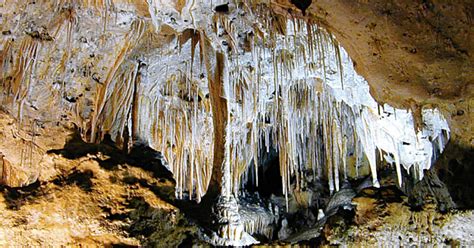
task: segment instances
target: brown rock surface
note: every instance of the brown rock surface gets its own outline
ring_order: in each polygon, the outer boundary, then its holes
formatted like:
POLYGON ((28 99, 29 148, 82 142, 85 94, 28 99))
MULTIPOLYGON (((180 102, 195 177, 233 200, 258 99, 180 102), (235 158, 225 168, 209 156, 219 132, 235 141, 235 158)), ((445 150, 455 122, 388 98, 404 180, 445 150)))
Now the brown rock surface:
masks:
MULTIPOLYGON (((37 246, 105 246, 116 245, 139 246, 177 246, 187 239, 196 240, 196 227, 188 223, 178 208, 168 202, 174 201, 174 183, 167 178, 159 177, 153 172, 139 167, 147 165, 129 165, 131 159, 122 156, 118 149, 104 144, 98 145, 81 144, 70 149, 61 149, 51 150, 43 156, 48 158, 51 174, 28 186, 16 188, 0 186, 0 246, 18 245, 37 246)), ((75 140, 69 140, 68 147, 75 140)))
POLYGON ((54 164, 48 164, 45 154, 47 150, 61 147, 64 145, 66 136, 68 132, 63 128, 51 126, 44 128, 41 123, 33 122, 20 128, 17 122, 9 115, 1 111, 0 112, 0 164, 1 168, 0 172, 1 180, 1 184, 13 187, 19 187, 26 186, 34 182, 40 177, 46 179, 52 175, 57 174, 54 170, 54 164))

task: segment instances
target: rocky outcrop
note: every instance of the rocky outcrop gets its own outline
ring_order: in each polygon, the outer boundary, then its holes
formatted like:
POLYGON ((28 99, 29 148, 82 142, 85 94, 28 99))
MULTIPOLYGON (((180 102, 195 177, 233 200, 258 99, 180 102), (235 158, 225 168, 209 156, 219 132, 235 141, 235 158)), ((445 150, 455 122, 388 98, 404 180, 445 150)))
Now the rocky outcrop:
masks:
POLYGON ((450 196, 459 209, 474 209, 474 194, 471 192, 474 187, 474 180, 471 180, 474 175, 474 151, 471 147, 462 146, 454 142, 447 144, 446 150, 440 157, 434 167, 434 171, 439 179, 446 186, 450 196))
POLYGON ((147 162, 140 163, 133 157, 125 156, 116 146, 79 143, 76 147, 71 141, 65 149, 50 150, 47 155, 54 163, 57 174, 28 186, 15 188, 0 186, 0 215, 1 219, 0 232, 0 246, 18 245, 65 246, 140 246, 155 247, 204 245, 197 239, 199 229, 195 224, 191 224, 182 211, 174 205, 174 181, 154 168, 153 164, 161 163, 148 153, 142 156, 147 162))
POLYGON ((441 181, 433 170, 426 172, 424 177, 421 181, 416 183, 414 187, 410 193, 410 202, 413 207, 420 209, 427 204, 431 204, 436 205, 439 211, 444 212, 448 211, 452 209, 456 208, 456 206, 452 199, 450 194, 445 184, 441 181))
POLYGON ((44 123, 35 121, 20 127, 17 121, 8 114, 0 110, 0 179, 1 185, 5 185, 11 187, 20 187, 29 185, 38 180, 45 180, 58 174, 51 159, 46 156, 46 150, 62 147, 65 141, 65 137, 68 132, 64 127, 52 127, 46 129, 44 123))

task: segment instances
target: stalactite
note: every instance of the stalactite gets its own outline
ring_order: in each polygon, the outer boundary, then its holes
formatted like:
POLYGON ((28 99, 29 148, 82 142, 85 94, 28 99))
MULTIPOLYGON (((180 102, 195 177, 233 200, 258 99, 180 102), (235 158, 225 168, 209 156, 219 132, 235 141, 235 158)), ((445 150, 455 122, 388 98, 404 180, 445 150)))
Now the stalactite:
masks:
MULTIPOLYGON (((275 148, 279 154, 279 166, 285 198, 302 189, 309 174, 327 180, 331 193, 339 190, 340 182, 363 171, 360 167, 368 163, 373 179, 373 185, 378 186, 376 150, 383 154, 380 158, 393 163, 401 185, 401 167, 415 166, 418 173, 430 166, 432 161, 416 151, 426 144, 420 139, 429 136, 438 148, 430 150, 433 154, 442 150, 449 135, 438 134, 444 127, 433 127, 425 133, 409 132, 411 146, 400 145, 404 139, 405 130, 382 130, 384 112, 391 108, 375 105, 363 89, 368 84, 356 76, 350 60, 333 36, 314 23, 279 15, 253 1, 245 1, 237 11, 245 12, 250 20, 233 19, 228 15, 217 13, 204 19, 194 19, 193 11, 199 9, 196 5, 209 3, 194 1, 180 1, 175 8, 178 17, 191 17, 193 23, 175 25, 164 20, 160 9, 166 7, 166 3, 152 0, 147 2, 151 18, 157 32, 154 42, 161 38, 162 32, 171 37, 151 53, 164 64, 150 65, 151 69, 142 73, 135 51, 141 49, 142 38, 149 33, 144 20, 138 19, 133 22, 130 30, 119 45, 104 81, 96 85, 94 111, 84 133, 90 132, 89 141, 97 142, 108 132, 116 142, 125 146, 131 135, 134 141, 140 140, 162 152, 176 180, 176 197, 200 200, 210 187, 223 186, 226 195, 238 195, 243 184, 254 182, 257 186, 261 155, 275 148), (215 53, 219 53, 219 63, 227 65, 225 73, 216 67, 217 59, 215 53), (170 60, 167 51, 178 52, 170 60), (216 87, 217 77, 223 82, 216 87), (415 153, 409 156, 406 148, 415 153), (225 162, 225 173, 220 169, 225 162), (361 99, 364 93, 369 100, 361 99), (154 74, 150 81, 146 76, 154 74), (194 51, 199 43, 199 52, 194 51)), ((3 82, 4 88, 19 107, 18 112, 21 120, 22 104, 32 86, 29 78, 42 43, 26 37, 19 49, 17 62, 12 66, 7 60, 14 49, 8 41, 3 43, 2 62, 2 75, 12 74, 12 80, 3 82)), ((77 12, 82 6, 101 11, 105 25, 114 0, 86 0, 70 1, 56 0, 57 18, 47 27, 52 31, 54 39, 61 39, 59 34, 66 33, 64 38, 67 49, 55 71, 64 78, 71 55, 71 43, 74 28, 78 23, 77 12)), ((409 114, 394 110, 393 117, 385 117, 393 123, 406 120, 409 114)), ((80 116, 81 105, 77 102, 75 112, 79 121, 88 121, 80 116)))
MULTIPOLYGON (((100 131, 102 136, 103 134, 101 129, 103 124, 103 120, 99 120, 103 114, 104 108, 107 101, 110 96, 109 92, 115 89, 111 87, 118 85, 116 84, 118 83, 112 84, 114 80, 117 76, 117 72, 119 71, 123 61, 131 49, 137 44, 144 32, 145 28, 145 23, 141 20, 137 20, 132 23, 130 32, 126 36, 123 44, 118 54, 116 59, 108 71, 107 76, 103 84, 98 86, 96 98, 95 103, 95 110, 92 117, 91 124, 91 133, 90 142, 96 142, 98 138, 97 135, 100 131)), ((119 76, 118 84, 119 88, 121 84, 124 83, 123 72, 122 73, 122 77, 119 76)), ((115 119, 115 116, 111 117, 115 119)), ((117 107, 122 107, 120 106, 114 106, 117 107)))
MULTIPOLYGON (((260 166, 271 153, 278 153, 282 190, 288 211, 292 198, 305 203, 307 197, 303 194, 311 180, 325 181, 332 195, 342 188, 342 180, 372 176, 372 186, 379 186, 377 170, 381 163, 391 163, 396 172, 399 185, 403 186, 402 167, 418 178, 430 167, 449 139, 449 131, 445 120, 435 111, 424 110, 415 105, 416 124, 425 124, 420 132, 414 130, 411 114, 378 104, 370 97, 367 83, 355 73, 351 60, 332 35, 314 23, 275 13, 259 1, 229 2, 229 14, 216 13, 207 1, 179 1, 175 4, 156 0, 145 1, 150 16, 133 20, 129 32, 122 36, 123 27, 129 24, 133 15, 127 12, 119 23, 110 18, 114 3, 124 2, 111 0, 56 0, 45 3, 56 7, 54 17, 45 27, 51 35, 49 42, 29 36, 19 37, 19 46, 8 38, 3 42, 1 55, 2 101, 17 113, 19 122, 32 111, 26 107, 37 100, 30 96, 43 81, 51 91, 45 98, 55 98, 49 104, 61 103, 53 110, 72 119, 89 142, 100 142, 107 133, 126 153, 131 145, 143 143, 163 154, 162 162, 173 174, 176 184, 176 198, 200 201, 206 193, 219 198, 214 207, 219 235, 230 240, 241 240, 247 233, 256 233, 271 238, 274 233, 273 225, 277 220, 276 215, 250 215, 255 209, 241 207, 246 201, 238 198, 244 185, 252 184, 259 185, 260 166), (85 60, 99 74, 106 70, 104 80, 93 78, 90 70, 79 79, 72 70, 76 68, 75 55, 86 54, 82 49, 101 53, 85 60), (92 21, 104 24, 104 30, 92 31, 76 46, 75 39, 83 35, 84 24, 92 21), (81 86, 88 89, 81 101, 64 102, 64 97, 82 90, 81 86), (105 43, 117 46, 114 52, 102 47, 105 43), (35 73, 36 63, 41 64, 39 75, 35 73), (79 88, 72 84, 83 79, 79 88), (84 14, 99 13, 98 17, 84 14), (154 29, 150 29, 148 23, 153 23, 154 29)), ((31 148, 20 151, 21 163, 31 165, 31 148)), ((32 126, 32 143, 36 127, 32 126)))
MULTIPOLYGON (((40 46, 40 42, 30 37, 25 37, 22 42, 18 51, 18 55, 12 68, 11 76, 11 80, 7 80, 4 84, 5 93, 10 100, 12 106, 16 106, 17 116, 18 121, 21 123, 23 118, 23 106, 32 88, 34 82, 32 77, 35 73, 38 51, 40 46)), ((5 59, 2 67, 6 66, 5 59)))

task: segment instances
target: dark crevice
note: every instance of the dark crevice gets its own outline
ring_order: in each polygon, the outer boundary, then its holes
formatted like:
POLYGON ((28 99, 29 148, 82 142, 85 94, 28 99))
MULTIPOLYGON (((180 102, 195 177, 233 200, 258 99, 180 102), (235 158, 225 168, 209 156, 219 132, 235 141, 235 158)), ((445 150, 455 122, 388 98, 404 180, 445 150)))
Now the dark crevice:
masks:
POLYGON ((80 188, 86 192, 91 192, 92 190, 93 184, 91 180, 92 177, 93 179, 93 173, 91 170, 87 170, 83 171, 73 170, 73 172, 66 176, 61 175, 52 181, 52 183, 58 186, 72 185, 76 185, 80 188))
POLYGON ((6 186, 0 186, 0 190, 2 190, 8 209, 19 210, 22 206, 26 204, 33 203, 39 198, 46 196, 48 194, 48 190, 44 188, 48 183, 52 183, 57 186, 77 185, 81 189, 86 192, 91 192, 93 189, 93 183, 91 180, 93 177, 93 172, 89 170, 82 171, 74 170, 68 175, 60 175, 51 180, 52 181, 40 183, 39 181, 35 181, 34 183, 27 186, 14 188, 6 186))
POLYGON ((8 209, 15 210, 19 210, 21 207, 29 202, 34 202, 38 198, 45 195, 46 193, 41 187, 40 181, 35 181, 34 183, 27 186, 15 188, 10 187, 6 186, 0 186, 0 190, 2 190, 6 203, 8 209))
POLYGON ((441 182, 446 185, 449 194, 458 209, 474 209, 474 163, 474 149, 468 147, 464 147, 454 142, 449 142, 444 151, 439 158, 434 167, 434 171, 441 182))
POLYGON ((299 9, 302 11, 303 15, 306 15, 306 10, 308 9, 312 2, 312 0, 291 0, 289 1, 299 9))
POLYGON ((132 148, 129 154, 125 153, 115 145, 108 134, 101 143, 88 143, 83 141, 79 133, 75 132, 71 136, 62 149, 49 150, 48 153, 58 154, 68 159, 76 159, 90 155, 98 155, 99 153, 107 156, 108 158, 104 160, 99 159, 95 159, 102 168, 109 170, 116 170, 120 164, 126 164, 152 172, 156 178, 161 178, 172 181, 174 183, 173 175, 162 163, 161 154, 155 150, 145 145, 140 144, 133 147, 132 148))
POLYGON ((282 178, 280 173, 279 158, 279 154, 275 149, 271 148, 269 152, 264 151, 260 154, 259 158, 258 173, 258 185, 256 185, 255 172, 252 170, 250 171, 252 179, 248 181, 245 185, 245 189, 251 193, 258 192, 260 196, 264 198, 268 198, 272 195, 279 196, 283 196, 282 187, 282 178))

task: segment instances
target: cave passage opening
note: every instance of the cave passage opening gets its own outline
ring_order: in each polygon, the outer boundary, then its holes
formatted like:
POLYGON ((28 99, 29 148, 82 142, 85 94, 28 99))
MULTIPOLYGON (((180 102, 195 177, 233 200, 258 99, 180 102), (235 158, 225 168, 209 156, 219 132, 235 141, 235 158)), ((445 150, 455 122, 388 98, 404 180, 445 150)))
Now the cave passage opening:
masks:
POLYGON ((255 171, 251 169, 251 173, 249 176, 254 180, 249 180, 245 183, 244 188, 247 191, 253 193, 258 193, 261 197, 268 198, 272 196, 283 196, 282 185, 282 177, 280 171, 279 156, 279 152, 275 148, 271 147, 268 151, 264 148, 260 153, 260 158, 257 165, 258 167, 258 185, 256 182, 255 175, 255 171))

